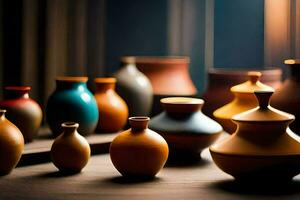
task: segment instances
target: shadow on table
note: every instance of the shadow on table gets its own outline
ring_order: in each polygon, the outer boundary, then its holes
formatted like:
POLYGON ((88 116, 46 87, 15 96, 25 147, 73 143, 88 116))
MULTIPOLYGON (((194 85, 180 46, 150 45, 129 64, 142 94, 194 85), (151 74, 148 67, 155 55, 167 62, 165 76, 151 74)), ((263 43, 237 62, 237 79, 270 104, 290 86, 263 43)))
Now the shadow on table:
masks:
POLYGON ((170 153, 168 160, 165 166, 166 167, 175 167, 173 168, 182 167, 203 167, 211 163, 210 161, 206 159, 201 157, 199 153, 195 154, 188 153, 182 152, 177 152, 175 153, 170 153))
POLYGON ((233 180, 226 180, 222 181, 216 182, 210 185, 212 188, 232 193, 242 194, 249 195, 253 195, 274 196, 282 195, 295 194, 299 194, 300 192, 300 181, 293 180, 288 182, 272 181, 274 182, 268 181, 270 182, 248 182, 233 180))
POLYGON ((45 178, 52 178, 63 177, 74 176, 80 174, 80 171, 79 173, 74 171, 75 172, 70 171, 72 172, 62 171, 64 172, 60 171, 53 171, 51 172, 43 173, 39 175, 38 176, 38 177, 45 178))
POLYGON ((116 176, 118 177, 113 177, 106 179, 103 180, 104 182, 118 184, 126 185, 127 184, 136 184, 152 182, 159 182, 160 180, 160 178, 158 177, 130 177, 116 176))

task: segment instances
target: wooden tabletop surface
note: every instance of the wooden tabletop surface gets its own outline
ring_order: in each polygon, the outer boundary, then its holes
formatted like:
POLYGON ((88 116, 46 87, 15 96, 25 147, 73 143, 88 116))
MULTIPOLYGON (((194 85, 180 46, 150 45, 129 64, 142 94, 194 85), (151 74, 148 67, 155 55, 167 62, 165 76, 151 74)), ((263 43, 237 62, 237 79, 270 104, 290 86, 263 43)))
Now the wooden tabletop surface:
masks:
POLYGON ((112 165, 108 154, 95 155, 91 159, 86 167, 81 173, 74 175, 63 175, 59 173, 52 163, 48 163, 29 166, 18 167, 10 174, 6 176, 0 177, 0 200, 21 199, 53 199, 57 200, 96 199, 143 199, 203 199, 207 200, 216 199, 220 200, 227 199, 231 200, 240 199, 300 199, 300 177, 295 179, 292 183, 279 186, 273 186, 266 184, 260 186, 256 183, 251 183, 243 184, 237 183, 228 175, 219 170, 212 162, 207 149, 202 154, 202 160, 190 165, 183 165, 176 163, 168 164, 157 176, 154 180, 142 181, 127 180, 122 178, 112 165))

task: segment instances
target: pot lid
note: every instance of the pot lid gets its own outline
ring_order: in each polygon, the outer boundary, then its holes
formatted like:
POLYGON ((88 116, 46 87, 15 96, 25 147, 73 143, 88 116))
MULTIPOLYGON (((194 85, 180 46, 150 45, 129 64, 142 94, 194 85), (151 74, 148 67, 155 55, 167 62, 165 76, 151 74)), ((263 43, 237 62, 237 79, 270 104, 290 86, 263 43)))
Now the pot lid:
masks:
POLYGON ((282 122, 293 121, 295 118, 295 116, 285 112, 276 109, 270 106, 270 99, 272 95, 275 92, 271 91, 255 91, 254 93, 258 101, 259 106, 255 108, 245 112, 235 115, 232 119, 233 121, 242 122, 282 122))
POLYGON ((262 83, 259 80, 262 75, 261 72, 255 71, 251 71, 247 73, 248 79, 249 80, 241 84, 231 87, 231 92, 236 93, 254 93, 254 91, 274 91, 274 89, 273 88, 262 83))

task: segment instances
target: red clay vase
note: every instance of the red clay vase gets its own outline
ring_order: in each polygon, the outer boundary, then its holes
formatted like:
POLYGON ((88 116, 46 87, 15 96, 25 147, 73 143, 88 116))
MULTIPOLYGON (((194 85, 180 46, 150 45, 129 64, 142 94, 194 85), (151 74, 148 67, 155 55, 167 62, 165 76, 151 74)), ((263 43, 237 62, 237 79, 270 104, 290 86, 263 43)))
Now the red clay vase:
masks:
POLYGON ((4 100, 0 102, 0 109, 7 109, 7 118, 14 124, 19 128, 23 135, 26 143, 30 142, 37 136, 42 120, 43 116, 42 111, 40 107, 37 102, 30 98, 28 94, 31 88, 26 86, 11 86, 9 87, 5 87, 4 94, 4 100))

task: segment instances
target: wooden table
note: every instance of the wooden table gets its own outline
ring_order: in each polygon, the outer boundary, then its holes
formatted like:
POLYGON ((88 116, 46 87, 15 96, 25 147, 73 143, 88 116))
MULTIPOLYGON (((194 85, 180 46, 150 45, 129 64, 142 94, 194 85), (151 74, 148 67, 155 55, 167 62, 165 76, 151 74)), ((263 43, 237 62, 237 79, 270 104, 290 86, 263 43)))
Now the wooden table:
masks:
POLYGON ((281 186, 273 186, 267 185, 257 186, 257 183, 241 184, 234 182, 232 178, 221 171, 213 164, 207 149, 202 154, 203 159, 193 164, 184 166, 178 166, 174 163, 167 166, 160 172, 154 180, 148 181, 136 181, 123 179, 113 166, 111 162, 108 154, 94 155, 82 173, 74 175, 63 175, 57 172, 57 169, 50 163, 19 167, 14 170, 10 175, 0 177, 0 200, 21 199, 49 199, 62 200, 91 199, 95 200, 102 199, 140 199, 144 200, 149 199, 202 199, 207 200, 216 199, 221 200, 226 199, 230 200, 241 199, 300 199, 300 177, 295 179, 292 183, 281 186))

